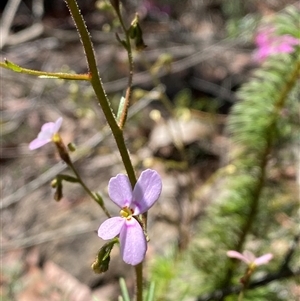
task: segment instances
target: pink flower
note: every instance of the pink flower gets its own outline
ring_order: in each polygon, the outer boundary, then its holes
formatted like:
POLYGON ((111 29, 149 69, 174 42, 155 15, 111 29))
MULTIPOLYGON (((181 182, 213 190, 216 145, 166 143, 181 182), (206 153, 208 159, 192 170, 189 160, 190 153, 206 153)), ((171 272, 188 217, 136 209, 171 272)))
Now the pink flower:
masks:
POLYGON ((289 53, 293 52, 296 45, 299 45, 300 40, 290 35, 276 35, 274 28, 269 27, 261 30, 257 35, 255 39, 255 42, 257 46, 257 50, 254 54, 255 61, 262 62, 269 56, 278 54, 283 53, 289 53))
POLYGON ((52 122, 46 123, 42 126, 41 130, 36 139, 33 140, 29 145, 29 149, 32 150, 36 149, 44 145, 53 140, 54 135, 57 133, 61 126, 63 119, 61 116, 60 118, 58 118, 56 122, 52 122))
POLYGON ((250 267, 254 267, 266 264, 273 258, 273 255, 270 253, 263 255, 260 257, 256 258, 254 254, 252 252, 248 251, 247 250, 242 253, 232 250, 231 250, 227 252, 227 256, 229 257, 238 259, 244 262, 250 267))
POLYGON ((122 257, 125 262, 132 265, 136 265, 142 262, 145 256, 147 248, 147 242, 143 230, 141 226, 134 216, 144 213, 150 209, 159 197, 162 189, 162 184, 160 176, 156 171, 149 169, 142 172, 133 190, 127 176, 119 173, 117 176, 110 179, 108 187, 108 193, 113 202, 121 208, 120 217, 112 217, 102 223, 98 230, 98 236, 105 240, 111 239, 119 235, 121 252, 122 257))

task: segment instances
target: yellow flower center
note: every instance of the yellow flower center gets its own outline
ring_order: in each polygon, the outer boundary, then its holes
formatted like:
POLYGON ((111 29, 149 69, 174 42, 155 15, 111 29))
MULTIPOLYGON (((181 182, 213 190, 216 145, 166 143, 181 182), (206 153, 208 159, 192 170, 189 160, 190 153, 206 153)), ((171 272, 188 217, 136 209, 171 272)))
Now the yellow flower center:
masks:
POLYGON ((55 133, 52 137, 52 141, 55 143, 60 143, 62 140, 59 134, 57 133, 55 133))
POLYGON ((123 217, 127 219, 130 219, 131 218, 133 213, 132 209, 128 208, 129 207, 124 207, 120 212, 121 217, 123 217))
POLYGON ((256 268, 256 264, 253 262, 248 265, 250 271, 253 272, 256 268))

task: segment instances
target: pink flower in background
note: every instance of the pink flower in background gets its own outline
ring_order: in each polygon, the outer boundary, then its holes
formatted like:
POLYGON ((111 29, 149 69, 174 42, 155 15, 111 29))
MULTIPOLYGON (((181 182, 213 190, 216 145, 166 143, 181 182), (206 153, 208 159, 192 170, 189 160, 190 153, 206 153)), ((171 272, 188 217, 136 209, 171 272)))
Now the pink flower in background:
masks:
POLYGON ((161 178, 157 172, 150 169, 148 169, 142 172, 133 190, 127 176, 119 173, 117 176, 110 179, 108 186, 108 193, 112 201, 121 208, 120 217, 112 217, 102 223, 98 230, 98 236, 105 240, 111 239, 119 235, 121 252, 122 257, 125 262, 132 265, 136 265, 142 262, 145 256, 147 248, 147 242, 142 228, 138 221, 133 217, 148 211, 159 198, 162 188, 162 183, 161 178))
POLYGON ((248 266, 253 267, 259 266, 265 264, 267 264, 273 257, 274 256, 270 253, 266 254, 256 258, 254 254, 253 253, 249 251, 245 251, 242 253, 232 250, 231 250, 227 252, 227 256, 229 257, 238 259, 246 263, 248 266))
POLYGON ((63 119, 61 116, 60 118, 58 118, 56 122, 52 122, 46 123, 42 126, 41 130, 36 139, 33 140, 29 145, 29 149, 32 150, 36 149, 52 141, 53 137, 59 130, 61 126, 63 119))
POLYGON ((299 45, 300 40, 290 35, 276 35, 274 28, 266 28, 259 31, 255 39, 255 42, 257 46, 257 50, 255 51, 254 56, 255 60, 259 62, 263 62, 269 56, 278 54, 283 53, 289 53, 293 52, 296 45, 299 45))

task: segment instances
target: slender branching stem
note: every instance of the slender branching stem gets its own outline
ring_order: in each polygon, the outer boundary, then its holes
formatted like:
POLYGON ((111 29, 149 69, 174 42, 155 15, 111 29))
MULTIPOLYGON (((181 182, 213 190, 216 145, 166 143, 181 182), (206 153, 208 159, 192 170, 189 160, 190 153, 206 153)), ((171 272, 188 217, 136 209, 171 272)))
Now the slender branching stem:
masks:
MULTIPOLYGON (((133 73, 134 65, 133 61, 132 48, 130 39, 129 32, 126 27, 121 13, 119 7, 115 10, 120 21, 121 26, 125 35, 126 41, 126 47, 128 59, 129 66, 129 70, 128 81, 125 97, 125 102, 122 111, 120 115, 119 124, 119 128, 123 129, 127 118, 127 114, 129 106, 131 101, 132 91, 133 73)), ((136 279, 136 301, 143 301, 143 262, 142 262, 135 267, 136 279)), ((143 221, 143 227, 146 232, 147 230, 147 212, 142 215, 143 221)))
POLYGON ((35 70, 21 67, 10 61, 6 60, 4 62, 0 62, 0 67, 1 67, 14 71, 18 73, 22 73, 30 75, 37 76, 41 78, 55 78, 59 79, 76 80, 84 80, 89 81, 90 79, 90 75, 88 74, 77 74, 58 72, 51 72, 35 70))
POLYGON ((111 129, 116 142, 122 159, 127 173, 132 186, 134 187, 136 181, 136 177, 124 139, 123 132, 117 123, 113 112, 106 94, 104 90, 98 70, 94 51, 90 35, 87 28, 84 20, 81 14, 76 0, 65 0, 68 7, 76 25, 85 53, 89 69, 90 77, 91 77, 90 81, 107 121, 111 129))
POLYGON ((134 64, 133 59, 132 48, 128 29, 126 27, 121 13, 119 8, 117 9, 115 9, 115 10, 120 21, 121 26, 125 35, 126 43, 127 56, 128 56, 129 69, 128 82, 125 97, 125 102, 120 116, 119 125, 119 126, 122 130, 124 126, 127 118, 127 114, 129 106, 131 101, 132 91, 133 74, 134 64))
POLYGON ((100 203, 97 197, 87 186, 82 179, 80 175, 74 165, 70 160, 67 164, 69 164, 68 165, 74 173, 78 181, 90 197, 96 201, 100 206, 108 218, 112 217, 111 216, 110 214, 103 203, 100 203))

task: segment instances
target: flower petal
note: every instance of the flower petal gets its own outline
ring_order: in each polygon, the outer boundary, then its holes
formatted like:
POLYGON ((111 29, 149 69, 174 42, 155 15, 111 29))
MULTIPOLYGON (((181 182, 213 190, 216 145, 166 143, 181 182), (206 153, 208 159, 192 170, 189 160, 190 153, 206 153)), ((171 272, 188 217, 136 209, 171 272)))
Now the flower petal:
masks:
POLYGON ((55 123, 54 122, 50 122, 46 123, 42 126, 41 130, 38 135, 37 138, 32 141, 29 145, 29 149, 32 150, 36 149, 42 146, 51 141, 54 134, 58 132, 58 131, 61 126, 63 119, 62 117, 59 117, 55 123))
POLYGON ((43 123, 41 130, 41 132, 48 132, 53 133, 55 128, 55 123, 53 122, 49 122, 44 124, 43 123))
POLYGON ((57 133, 59 130, 62 124, 63 120, 62 116, 61 118, 60 116, 56 121, 53 128, 53 133, 57 133))
POLYGON ((276 49, 278 53, 290 53, 294 51, 294 47, 291 46, 293 45, 285 44, 280 44, 282 45, 278 45, 278 47, 276 49))
POLYGON ((103 222, 100 226, 98 230, 98 236, 103 239, 106 240, 111 239, 117 236, 120 232, 125 223, 126 220, 124 218, 120 217, 112 217, 103 222))
POLYGON ((134 265, 141 263, 144 259, 146 252, 147 248, 147 244, 145 236, 141 226, 134 218, 130 218, 132 219, 126 221, 124 226, 121 230, 120 235, 120 240, 121 254, 123 259, 127 264, 134 265))
POLYGON ((254 260, 254 264, 257 266, 261 265, 266 264, 273 258, 273 254, 269 253, 264 255, 260 257, 259 257, 254 260))
POLYGON ((235 258, 240 260, 243 261, 248 264, 249 262, 247 258, 242 254, 236 251, 232 250, 228 251, 226 252, 228 253, 226 253, 228 257, 235 258))
POLYGON ((42 131, 38 134, 37 138, 41 140, 49 140, 49 139, 51 140, 53 136, 53 133, 51 131, 47 130, 48 131, 42 131))
POLYGON ((51 139, 41 139, 38 138, 34 139, 34 140, 30 142, 29 147, 30 150, 34 150, 40 147, 41 147, 51 141, 51 139))
POLYGON ((132 188, 129 180, 127 176, 122 174, 118 174, 117 176, 110 179, 108 186, 108 193, 112 201, 121 208, 125 207, 130 205, 132 200, 132 188))
POLYGON ((249 264, 254 262, 256 258, 254 254, 251 252, 247 250, 246 249, 243 253, 244 257, 247 259, 247 263, 249 264))
POLYGON ((159 197, 161 193, 162 187, 162 183, 160 175, 155 171, 150 169, 146 169, 148 170, 143 171, 140 176, 134 188, 133 193, 133 199, 132 203, 133 203, 132 209, 134 209, 134 216, 145 212, 152 207, 159 197))

